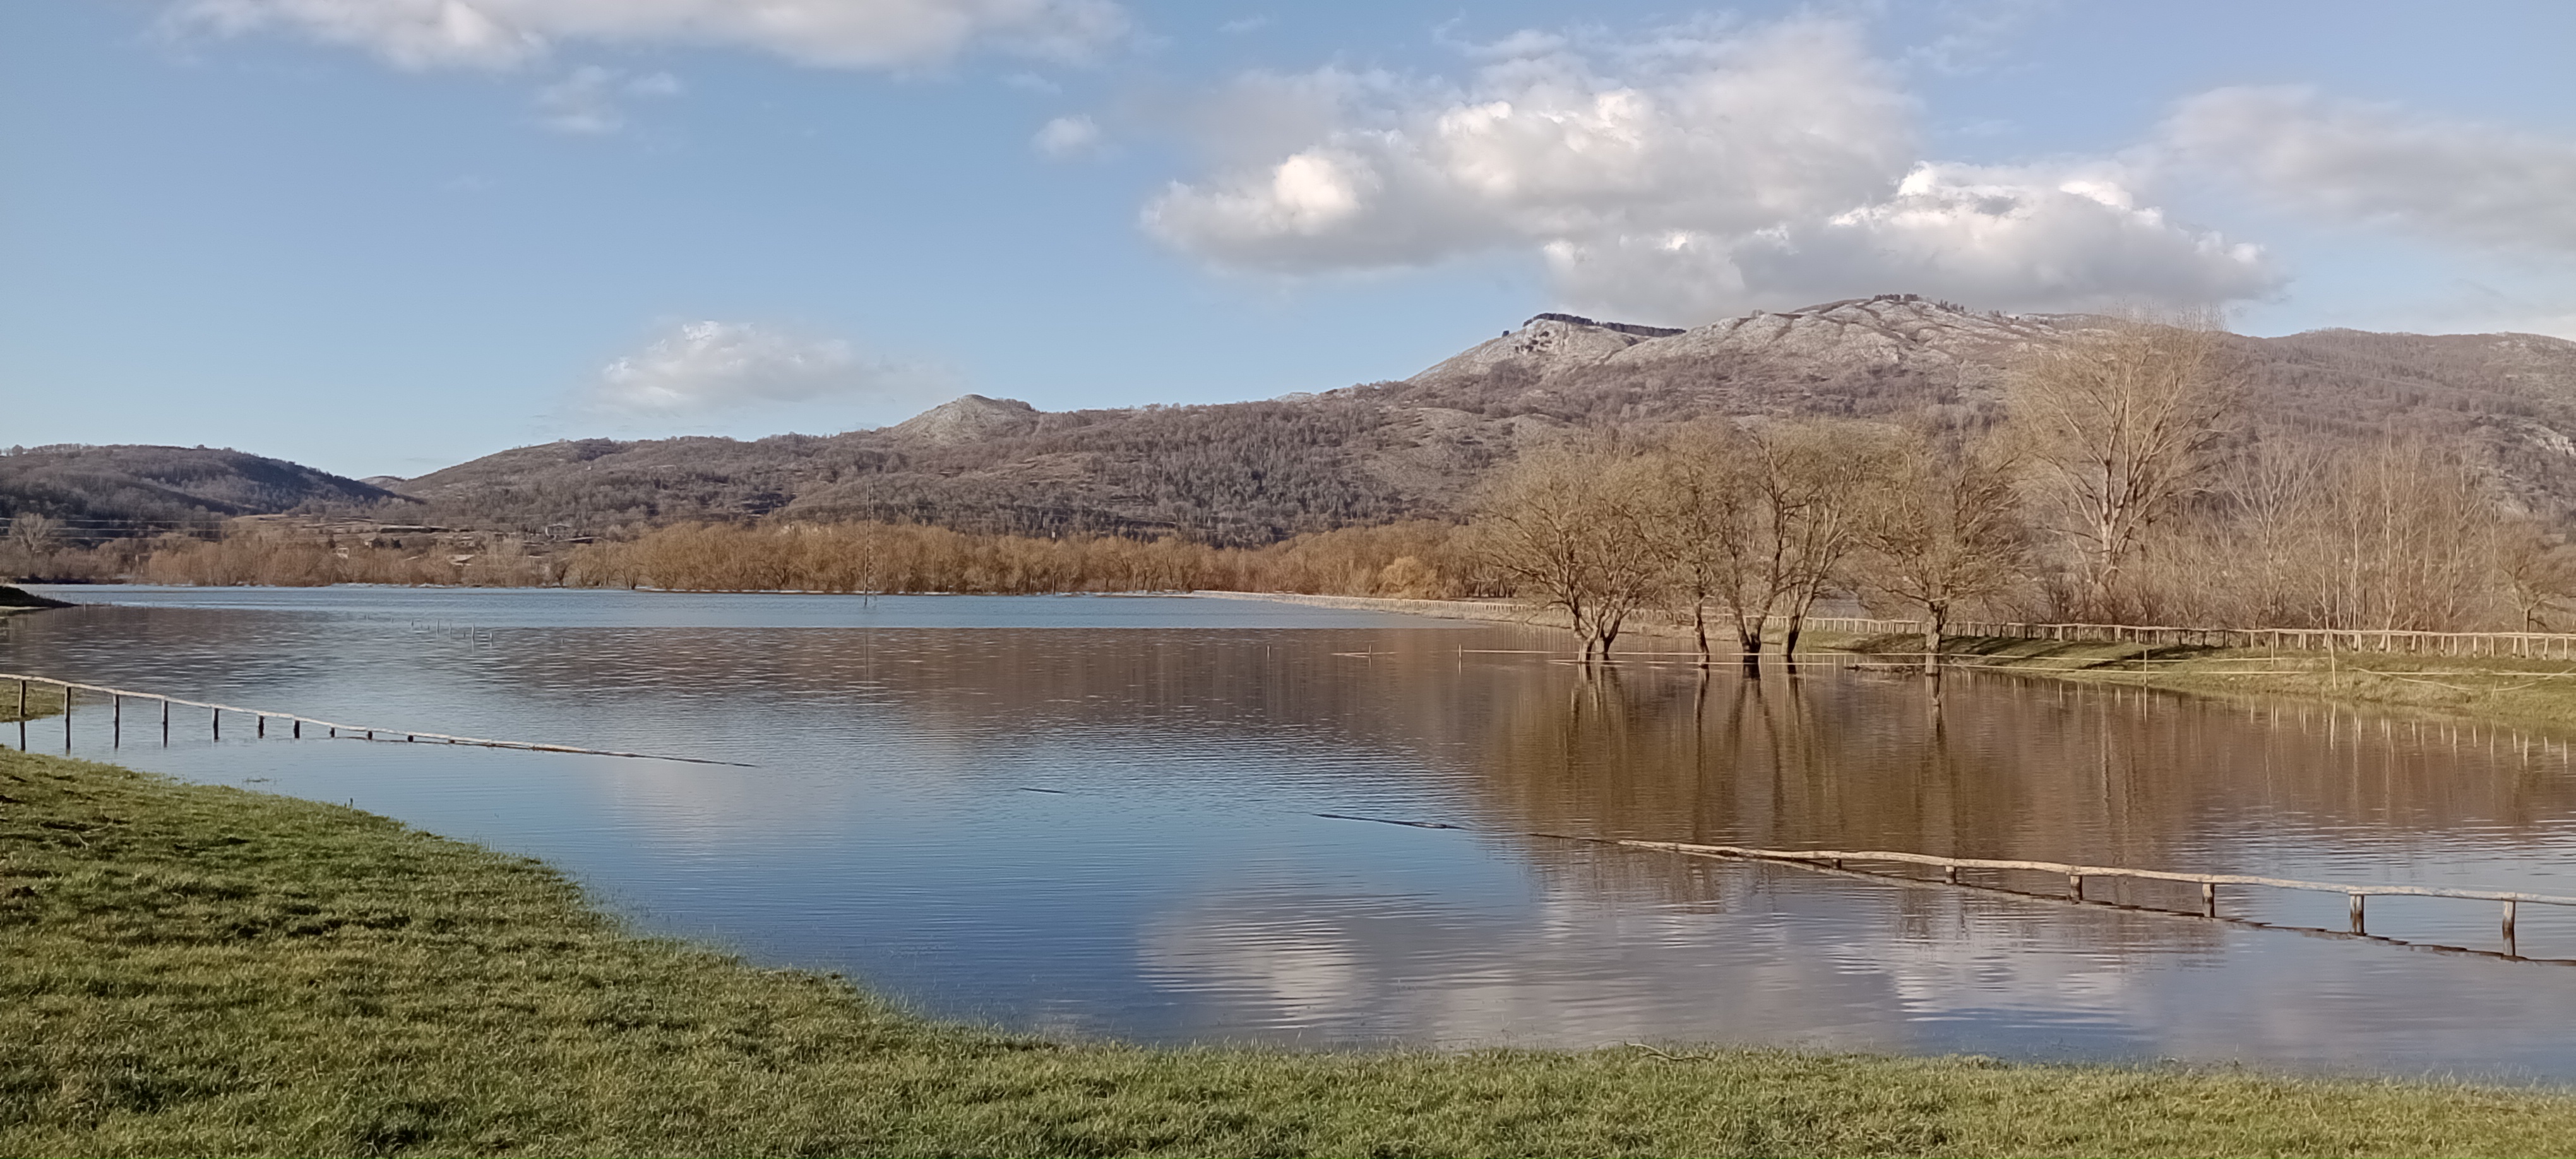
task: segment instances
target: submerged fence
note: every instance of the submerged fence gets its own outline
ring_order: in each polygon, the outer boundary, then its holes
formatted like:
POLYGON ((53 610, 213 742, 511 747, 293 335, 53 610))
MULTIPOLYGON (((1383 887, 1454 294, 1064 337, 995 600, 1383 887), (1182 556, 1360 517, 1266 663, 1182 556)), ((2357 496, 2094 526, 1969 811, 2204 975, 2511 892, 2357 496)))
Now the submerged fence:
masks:
POLYGON ((2416 896, 2501 902, 2501 931, 2504 956, 2516 957, 2516 912, 2522 903, 2576 908, 2576 897, 2528 893, 2389 884, 2355 885, 2237 874, 2206 874, 2026 860, 1959 858, 1890 851, 1776 850, 1747 847, 1620 839, 1616 845, 1692 856, 1791 863, 1844 871, 1848 863, 1889 863, 1940 868, 1946 884, 1961 885, 1960 869, 2033 872, 2064 877, 2067 900, 2086 902, 2085 885, 2088 878, 2123 878, 2199 885, 2202 917, 2218 917, 2219 885, 2344 894, 2348 899, 2348 929, 2353 934, 2366 935, 2366 898, 2374 896, 2416 896))
MULTIPOLYGON (((2104 624, 1953 621, 1945 625, 1946 635, 1996 637, 2073 642, 2111 642, 2143 645, 2355 651, 2475 657, 2576 660, 2576 633, 2437 632, 2369 629, 2209 628, 2104 624)), ((1924 621, 1810 616, 1803 621, 1809 629, 1860 634, 1921 634, 1928 627, 1924 621)))
POLYGON ((221 740, 226 713, 250 717, 254 737, 266 738, 272 720, 286 726, 290 739, 302 739, 308 726, 321 731, 324 738, 442 744, 750 767, 741 762, 451 735, 419 730, 347 724, 296 714, 202 701, 28 674, 0 673, 0 686, 15 681, 19 748, 24 752, 29 746, 30 689, 37 685, 60 689, 63 751, 71 751, 75 733, 73 709, 80 691, 106 697, 110 708, 108 745, 119 748, 124 742, 126 701, 157 707, 159 740, 166 746, 172 733, 172 707, 177 706, 206 710, 210 739, 221 740))

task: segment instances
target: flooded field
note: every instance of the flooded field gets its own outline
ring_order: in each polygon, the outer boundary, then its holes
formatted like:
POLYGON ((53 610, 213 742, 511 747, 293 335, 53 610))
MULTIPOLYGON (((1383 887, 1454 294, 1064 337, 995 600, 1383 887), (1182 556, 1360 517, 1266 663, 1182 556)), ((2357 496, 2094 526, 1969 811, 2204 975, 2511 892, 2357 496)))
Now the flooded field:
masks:
MULTIPOLYGON (((2092 903, 1637 851, 1581 839, 1603 837, 2081 861, 2133 867, 2576 894, 2576 779, 2560 742, 2287 704, 2251 706, 2003 678, 1922 679, 1816 662, 1752 679, 1636 652, 1605 673, 1562 663, 1565 639, 1535 631, 1222 599, 657 595, 611 591, 47 588, 96 606, 0 621, 0 668, 386 727, 740 762, 722 765, 268 735, 179 709, 168 745, 132 706, 114 748, 106 703, 87 701, 71 724, 74 755, 355 805, 560 865, 641 926, 730 945, 761 961, 841 971, 929 1012, 1052 1032, 1158 1041, 1564 1045, 1689 1040, 2043 1058, 2212 1060, 2383 1072, 2576 1077, 2576 965, 2500 957, 2493 903, 2374 898, 2368 938, 2347 937, 2341 896, 2232 891, 2223 922, 2199 918, 2192 886, 2094 882, 2092 903)), ((2576 911, 2523 907, 2517 949, 2528 959, 2576 958, 2576 911)), ((27 728, 28 747, 61 752, 63 721, 27 728)))

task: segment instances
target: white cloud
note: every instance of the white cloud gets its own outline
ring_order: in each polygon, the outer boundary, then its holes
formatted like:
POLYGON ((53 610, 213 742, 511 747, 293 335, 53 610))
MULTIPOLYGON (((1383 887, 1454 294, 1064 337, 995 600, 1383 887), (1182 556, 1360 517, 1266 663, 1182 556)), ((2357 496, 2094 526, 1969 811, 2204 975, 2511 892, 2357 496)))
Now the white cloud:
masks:
POLYGON ((564 79, 539 90, 535 98, 541 124, 561 132, 595 135, 617 133, 627 126, 622 98, 676 96, 682 89, 677 79, 664 72, 635 76, 596 66, 574 68, 564 79))
POLYGON ((2138 205, 2131 178, 2113 168, 1993 168, 1924 164, 1905 177, 1894 196, 1828 218, 1762 232, 1735 245, 1732 260, 1751 284, 1812 297, 1834 297, 1863 284, 1916 287, 1984 307, 2010 309, 2090 309, 2131 302, 2212 303, 2261 297, 2276 290, 2284 278, 2259 247, 2174 226, 2159 209, 2138 205))
POLYGON ((1754 305, 1902 290, 2015 308, 2073 308, 2113 300, 2215 302, 2269 293, 2280 281, 2258 250, 2178 225, 2138 200, 2136 180, 2109 168, 1979 169, 1927 163, 1919 156, 1914 102, 1845 22, 1797 20, 1736 31, 1673 31, 1639 43, 1592 45, 1564 36, 1525 32, 1475 51, 1486 61, 1463 86, 1339 72, 1247 77, 1220 103, 1214 132, 1234 151, 1203 180, 1174 183, 1141 212, 1153 236, 1222 267, 1296 274, 1428 264, 1483 251, 1539 254, 1567 303, 1662 321, 1698 321, 1754 305))
POLYGON ((1069 159, 1092 154, 1100 148, 1103 138, 1102 132, 1096 122, 1087 114, 1054 118, 1047 122, 1032 138, 1032 146, 1048 158, 1069 159))
POLYGON ((2163 143, 2184 159, 2246 182, 2270 199, 2297 209, 2488 248, 2576 251, 2576 141, 2424 116, 2385 104, 2328 99, 2306 88, 2225 88, 2185 100, 2163 129, 2163 143))
POLYGON ((749 48, 810 65, 857 68, 907 68, 940 64, 977 43, 1035 56, 1074 60, 1090 55, 1126 32, 1126 15, 1112 0, 179 0, 169 9, 171 25, 228 34, 282 29, 328 43, 365 49, 404 69, 521 67, 541 60, 560 42, 693 44, 749 48))
POLYGON ((765 404, 789 404, 836 400, 870 402, 914 395, 927 388, 926 376, 908 367, 864 359, 848 341, 804 336, 749 322, 693 321, 672 326, 642 350, 605 365, 582 399, 585 410, 628 417, 692 417, 765 404))

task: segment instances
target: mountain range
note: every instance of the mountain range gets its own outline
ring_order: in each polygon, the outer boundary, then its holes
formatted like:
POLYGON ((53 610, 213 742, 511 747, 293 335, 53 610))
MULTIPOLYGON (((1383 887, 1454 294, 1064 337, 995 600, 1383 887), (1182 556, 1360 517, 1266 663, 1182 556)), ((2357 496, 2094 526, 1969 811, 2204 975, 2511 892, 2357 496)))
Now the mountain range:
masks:
MULTIPOLYGON (((887 519, 1029 534, 1175 531, 1222 544, 1253 544, 1332 526, 1459 514, 1487 468, 1529 445, 1587 428, 1648 425, 1709 415, 1911 417, 1976 428, 2000 420, 2005 369, 2017 354, 2082 322, 2077 316, 1986 313, 1910 295, 1885 295, 1734 318, 1690 329, 1647 328, 1550 312, 1404 379, 1244 403, 1045 412, 1019 401, 967 395, 893 426, 826 436, 567 441, 517 448, 413 478, 350 480, 247 455, 231 460, 240 482, 140 474, 162 448, 41 449, 0 458, 0 503, 39 511, 131 492, 164 505, 195 495, 209 513, 375 505, 388 520, 566 534, 604 534, 678 520, 770 516, 887 519)), ((2576 342, 2524 334, 2432 336, 2333 330, 2232 341, 2246 377, 2248 429, 2296 429, 2339 440, 2416 430, 2471 440, 2513 506, 2559 520, 2576 511, 2576 342)))

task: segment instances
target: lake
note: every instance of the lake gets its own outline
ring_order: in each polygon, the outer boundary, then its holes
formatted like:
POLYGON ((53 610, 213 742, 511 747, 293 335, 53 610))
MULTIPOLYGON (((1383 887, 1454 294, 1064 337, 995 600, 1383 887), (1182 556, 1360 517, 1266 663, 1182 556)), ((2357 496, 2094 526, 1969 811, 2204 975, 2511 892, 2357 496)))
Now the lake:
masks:
MULTIPOLYGON (((2156 910, 2198 908, 2194 887, 2094 881, 2094 904, 1632 850, 1573 837, 1860 849, 2576 894, 2576 776, 2563 741, 2294 703, 2241 704, 1999 676, 1951 675, 1937 700, 1920 677, 1818 660, 1751 679, 1633 650, 1605 673, 1569 665, 1566 634, 1243 600, 1175 597, 878 597, 447 589, 191 589, 43 588, 92 606, 0 620, 0 668, 385 727, 695 757, 743 766, 269 735, 180 708, 169 745, 134 707, 113 750, 104 703, 74 719, 75 753, 207 781, 339 801, 560 866, 640 927, 730 946, 758 962, 838 971, 925 1012, 1055 1034, 1163 1042, 1564 1046, 1687 1041, 2054 1059, 2234 1061, 2306 1069, 2576 1079, 2576 965, 2495 956, 2492 902, 2374 898, 2368 939, 2345 936, 2341 896, 2224 891, 2225 922, 2156 910)), ((2576 912, 2523 906, 2518 949, 2531 959, 2576 958, 2576 912)), ((36 751, 62 751, 60 720, 26 731, 36 751)))

